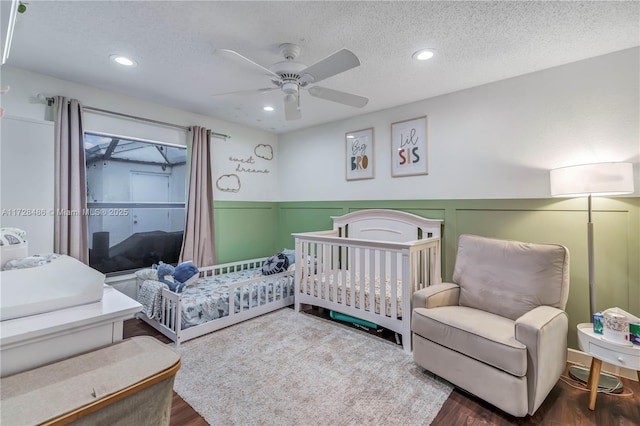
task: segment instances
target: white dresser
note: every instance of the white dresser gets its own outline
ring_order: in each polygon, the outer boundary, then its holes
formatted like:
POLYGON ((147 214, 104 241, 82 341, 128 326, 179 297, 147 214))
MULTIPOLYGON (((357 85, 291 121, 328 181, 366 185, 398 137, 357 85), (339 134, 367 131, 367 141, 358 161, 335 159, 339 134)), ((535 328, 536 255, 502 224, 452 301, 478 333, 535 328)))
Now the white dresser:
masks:
POLYGON ((98 302, 76 306, 51 312, 13 319, 0 322, 0 337, 1 377, 7 376, 28 370, 118 342, 123 337, 123 321, 130 318, 142 309, 141 304, 106 284, 103 289, 103 298, 98 302))

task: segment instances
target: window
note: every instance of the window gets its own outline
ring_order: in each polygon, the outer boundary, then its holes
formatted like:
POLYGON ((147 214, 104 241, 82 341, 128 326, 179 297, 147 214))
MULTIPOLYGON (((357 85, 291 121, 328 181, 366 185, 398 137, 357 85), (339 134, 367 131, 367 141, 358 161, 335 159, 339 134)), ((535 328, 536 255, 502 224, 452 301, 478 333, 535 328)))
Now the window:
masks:
POLYGON ((90 266, 102 272, 111 274, 148 267, 160 261, 173 264, 178 262, 183 236, 185 217, 186 147, 105 134, 85 133, 84 141, 86 160, 88 235, 90 251, 90 266))

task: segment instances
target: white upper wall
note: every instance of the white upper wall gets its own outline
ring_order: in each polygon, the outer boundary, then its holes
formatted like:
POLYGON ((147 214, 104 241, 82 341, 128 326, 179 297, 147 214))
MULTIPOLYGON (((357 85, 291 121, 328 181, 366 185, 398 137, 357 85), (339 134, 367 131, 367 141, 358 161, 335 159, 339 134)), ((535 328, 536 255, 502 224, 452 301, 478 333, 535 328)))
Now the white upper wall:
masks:
MULTIPOLYGON (((6 117, 40 121, 50 121, 52 110, 36 98, 37 93, 49 96, 61 95, 80 100, 83 105, 185 126, 197 125, 211 129, 215 132, 230 135, 228 140, 213 138, 213 179, 217 180, 222 175, 237 174, 242 184, 239 192, 226 192, 215 188, 214 195, 215 200, 272 201, 278 196, 273 190, 277 181, 277 135, 221 120, 167 107, 103 90, 5 65, 0 68, 2 87, 10 86, 10 90, 0 98, 6 117), (269 145, 274 152, 274 159, 266 160, 256 156, 255 151, 257 145, 269 145), (236 160, 247 160, 238 171, 239 161, 231 161, 230 157, 236 160), (251 173, 249 169, 266 171, 270 173, 251 173)), ((187 132, 179 129, 93 113, 85 111, 85 130, 95 131, 185 145, 187 140, 187 132)), ((33 165, 54 161, 49 152, 36 151, 32 153, 33 165), (39 154, 47 155, 40 159, 39 154)), ((6 144, 20 144, 19 140, 2 140, 2 149, 6 144)))
POLYGON ((281 201, 331 200, 549 198, 549 169, 576 164, 610 161, 630 161, 635 163, 636 196, 640 193, 639 170, 640 155, 639 110, 639 48, 634 48, 377 112, 282 135, 279 139, 279 183, 281 201), (429 175, 391 178, 390 123, 428 115, 429 175), (345 132, 374 127, 374 180, 345 181, 345 132))
MULTIPOLYGON (((0 98, 6 116, 38 121, 49 120, 50 109, 34 98, 39 92, 47 96, 62 95, 79 99, 86 105, 186 126, 199 125, 233 137, 229 140, 213 138, 213 179, 232 190, 237 179, 223 175, 237 175, 241 183, 239 192, 214 191, 215 200, 262 201, 428 199, 549 198, 549 169, 567 165, 603 161, 631 161, 635 163, 636 197, 640 192, 638 164, 640 160, 639 103, 639 49, 635 48, 377 112, 282 135, 278 135, 211 118, 4 65, 1 69, 1 87, 11 86, 11 90, 0 98), (424 115, 428 115, 429 175, 391 178, 390 162, 390 123, 424 115), (345 181, 345 132, 374 127, 374 180, 345 181), (271 150, 275 153, 272 161, 262 157, 271 150)), ((186 142, 186 132, 169 128, 95 114, 86 113, 86 129, 181 144, 186 142)), ((50 152, 33 150, 30 154, 34 165, 52 161, 50 152)), ((20 144, 18 139, 1 141, 3 151, 7 143, 20 144)), ((29 196, 42 198, 43 194, 34 193, 29 196)))

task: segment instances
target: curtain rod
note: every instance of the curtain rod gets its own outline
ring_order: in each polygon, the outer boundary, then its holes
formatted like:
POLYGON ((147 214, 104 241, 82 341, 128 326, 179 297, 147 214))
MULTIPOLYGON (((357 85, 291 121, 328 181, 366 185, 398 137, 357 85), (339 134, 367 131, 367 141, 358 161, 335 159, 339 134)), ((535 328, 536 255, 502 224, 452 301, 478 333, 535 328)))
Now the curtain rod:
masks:
MULTIPOLYGON (((190 130, 190 127, 157 120, 126 114, 94 107, 88 106, 83 105, 83 109, 110 115, 118 116, 136 120, 141 121, 172 127, 188 131, 190 130)), ((230 139, 231 136, 211 131, 212 136, 225 139, 230 139)), ((45 97, 48 106, 52 106, 54 102, 54 97, 45 97)), ((37 94, 36 98, 41 98, 41 96, 37 94)))

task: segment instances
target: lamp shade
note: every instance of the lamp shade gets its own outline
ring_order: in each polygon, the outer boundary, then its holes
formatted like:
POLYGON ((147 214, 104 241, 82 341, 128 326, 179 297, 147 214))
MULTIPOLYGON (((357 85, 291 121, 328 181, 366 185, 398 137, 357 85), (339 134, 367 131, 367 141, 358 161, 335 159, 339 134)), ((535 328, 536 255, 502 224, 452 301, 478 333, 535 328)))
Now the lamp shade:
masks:
POLYGON ((629 194, 634 192, 633 169, 632 163, 617 162, 617 163, 608 162, 570 166, 554 169, 550 171, 550 179, 551 195, 554 197, 574 197, 592 195, 614 195, 629 194))

